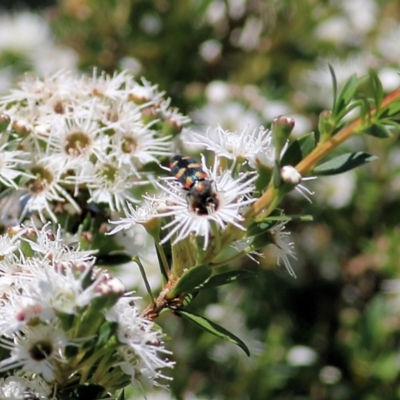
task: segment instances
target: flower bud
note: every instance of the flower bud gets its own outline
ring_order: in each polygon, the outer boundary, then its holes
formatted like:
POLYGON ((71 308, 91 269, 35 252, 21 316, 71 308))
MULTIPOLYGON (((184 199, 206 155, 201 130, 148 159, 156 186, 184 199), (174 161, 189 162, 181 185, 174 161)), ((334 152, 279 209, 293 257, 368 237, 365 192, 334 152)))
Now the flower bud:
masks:
POLYGON ((8 115, 1 113, 0 114, 0 133, 6 130, 10 123, 10 117, 8 115))
POLYGON ((24 135, 28 135, 31 131, 31 126, 25 121, 14 121, 14 122, 12 125, 12 126, 16 133, 24 135))
POLYGON ((294 127, 295 123, 294 119, 287 117, 283 116, 279 116, 272 121, 272 133, 273 141, 275 148, 275 157, 279 162, 281 152, 287 141, 294 127))
POLYGON ((288 165, 281 168, 280 172, 283 183, 284 182, 290 185, 296 186, 297 185, 301 182, 302 178, 301 174, 292 166, 288 165))

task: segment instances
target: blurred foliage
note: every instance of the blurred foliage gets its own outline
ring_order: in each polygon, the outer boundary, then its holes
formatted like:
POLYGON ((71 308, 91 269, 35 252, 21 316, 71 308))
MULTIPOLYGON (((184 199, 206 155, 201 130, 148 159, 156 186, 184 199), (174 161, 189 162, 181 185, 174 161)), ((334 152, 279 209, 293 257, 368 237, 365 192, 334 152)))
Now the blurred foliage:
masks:
MULTIPOLYGON (((173 339, 169 344, 177 362, 171 386, 172 393, 177 399, 194 398, 217 399, 375 400, 400 398, 399 352, 400 322, 398 311, 399 290, 391 296, 383 289, 385 281, 398 278, 400 270, 400 230, 399 139, 396 135, 384 141, 373 139, 347 144, 354 149, 368 151, 379 156, 379 160, 359 170, 352 186, 336 184, 324 199, 318 192, 324 184, 324 177, 314 188, 316 194, 311 205, 292 195, 282 206, 288 215, 303 212, 314 216, 314 223, 287 226, 292 232, 297 259, 292 262, 298 276, 296 280, 289 277, 283 268, 278 269, 266 248, 259 264, 247 259, 236 266, 252 270, 258 276, 228 289, 211 289, 197 297, 192 306, 238 335, 251 349, 250 359, 232 344, 224 343, 179 319, 161 317, 159 322, 173 339), (350 198, 338 207, 332 203, 333 194, 350 198), (299 356, 299 345, 306 346, 314 357, 299 356)), ((308 101, 307 82, 302 78, 304 73, 316 68, 318 60, 333 57, 343 60, 362 51, 373 57, 372 67, 400 69, 400 53, 387 60, 377 46, 378 38, 399 26, 400 4, 394 0, 379 0, 365 2, 373 5, 373 25, 363 30, 357 23, 357 12, 364 16, 363 1, 354 2, 359 9, 348 12, 346 1, 288 0, 195 1, 185 0, 60 0, 45 11, 60 42, 71 47, 79 54, 79 67, 88 71, 93 65, 110 72, 127 66, 157 84, 173 98, 173 104, 188 113, 206 102, 204 91, 207 84, 218 79, 234 84, 234 94, 244 85, 256 85, 260 93, 271 99, 283 101, 299 114, 308 116, 312 128, 316 129, 317 115, 326 106, 308 101), (322 27, 336 19, 342 19, 331 38, 321 34, 322 27), (215 45, 216 53, 213 57, 202 54, 205 44, 215 45), (341 27, 347 21, 351 35, 340 41, 341 27)), ((332 98, 331 89, 325 89, 325 98, 332 98)), ((348 68, 347 77, 355 71, 348 68)))

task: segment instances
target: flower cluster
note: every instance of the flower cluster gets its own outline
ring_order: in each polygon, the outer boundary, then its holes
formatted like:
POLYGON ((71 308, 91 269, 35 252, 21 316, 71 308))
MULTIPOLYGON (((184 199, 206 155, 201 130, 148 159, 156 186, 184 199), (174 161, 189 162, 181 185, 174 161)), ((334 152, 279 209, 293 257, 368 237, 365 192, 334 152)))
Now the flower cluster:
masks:
MULTIPOLYGON (((156 196, 145 196, 145 203, 135 208, 129 204, 125 217, 109 222, 116 227, 108 234, 113 234, 123 230, 127 230, 138 224, 143 225, 154 238, 162 244, 170 242, 177 255, 172 266, 165 266, 166 271, 179 268, 176 264, 183 260, 181 268, 188 268, 195 262, 208 262, 218 259, 226 251, 236 250, 236 257, 253 254, 263 256, 256 250, 263 246, 254 242, 255 236, 246 229, 251 223, 250 219, 246 219, 246 214, 252 204, 258 200, 263 190, 256 188, 256 183, 259 179, 258 166, 264 175, 268 169, 270 178, 275 160, 280 157, 273 143, 271 132, 261 127, 255 130, 245 129, 239 133, 227 131, 218 126, 214 132, 202 134, 191 132, 193 144, 205 146, 214 157, 213 167, 209 168, 204 155, 200 162, 186 156, 176 156, 172 159, 170 171, 174 176, 164 178, 163 182, 157 184, 162 193, 156 196), (177 246, 182 242, 187 244, 183 246, 177 246), (187 252, 188 247, 193 250, 187 252)), ((278 261, 282 260, 291 276, 295 276, 288 257, 294 257, 291 243, 287 239, 288 233, 283 232, 284 223, 269 227, 270 233, 262 239, 262 243, 272 245, 278 261)), ((298 189, 301 181, 301 175, 297 173, 295 182, 290 181, 288 186, 298 189)), ((281 169, 282 182, 286 183, 286 172, 289 168, 295 172, 294 167, 286 166, 281 169)))
POLYGON ((142 172, 143 166, 170 154, 171 135, 180 131, 188 119, 169 107, 169 103, 157 89, 144 80, 140 84, 125 72, 110 76, 94 72, 92 77, 77 77, 70 73, 62 72, 43 79, 28 76, 19 83, 19 87, 0 100, 0 112, 2 116, 2 124, 8 131, 8 142, 3 144, 0 174, 2 183, 20 190, 26 199, 22 215, 37 211, 43 221, 49 216, 55 222, 60 208, 78 214, 85 203, 105 203, 113 211, 123 209, 126 201, 137 202, 140 195, 140 186, 153 180, 152 174, 142 172))
POLYGON ((1 292, 0 315, 0 345, 7 356, 0 361, 0 396, 7 398, 11 393, 16 398, 33 397, 43 399, 57 398, 57 392, 68 393, 85 383, 101 385, 107 393, 130 383, 134 385, 160 385, 157 380, 164 377, 159 369, 172 367, 173 363, 159 356, 169 352, 162 346, 162 335, 151 322, 141 317, 130 296, 124 296, 125 289, 120 281, 94 265, 95 260, 92 252, 79 250, 65 244, 61 238, 61 230, 53 233, 47 225, 42 228, 20 226, 10 229, 8 233, 0 237, 0 288, 1 292))

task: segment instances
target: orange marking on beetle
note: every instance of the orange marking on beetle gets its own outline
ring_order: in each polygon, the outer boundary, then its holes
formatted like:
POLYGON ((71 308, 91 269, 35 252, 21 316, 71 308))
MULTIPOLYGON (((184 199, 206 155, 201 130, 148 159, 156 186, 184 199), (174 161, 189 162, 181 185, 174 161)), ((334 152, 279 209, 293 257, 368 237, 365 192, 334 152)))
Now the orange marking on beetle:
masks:
POLYGON ((185 174, 186 170, 186 168, 182 168, 180 169, 179 169, 177 173, 175 175, 176 178, 179 179, 185 174))

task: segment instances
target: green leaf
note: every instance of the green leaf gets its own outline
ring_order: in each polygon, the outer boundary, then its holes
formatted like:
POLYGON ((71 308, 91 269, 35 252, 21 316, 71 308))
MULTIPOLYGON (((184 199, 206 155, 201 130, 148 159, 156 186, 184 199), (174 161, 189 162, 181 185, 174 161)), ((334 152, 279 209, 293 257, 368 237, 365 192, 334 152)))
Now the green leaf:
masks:
POLYGON ((269 215, 268 220, 273 221, 280 222, 287 221, 285 222, 291 221, 295 221, 308 222, 313 221, 313 216, 309 215, 283 215, 279 216, 270 216, 269 215))
POLYGON ((189 293, 195 291, 198 286, 206 281, 210 277, 212 270, 209 265, 201 265, 193 267, 183 274, 174 288, 168 293, 167 298, 174 298, 184 293, 189 293))
POLYGON ((282 158, 281 163, 282 166, 286 165, 290 165, 295 166, 310 153, 314 149, 315 145, 315 138, 314 133, 309 133, 304 135, 293 141, 285 152, 282 158))
POLYGON ((383 89, 382 84, 377 74, 373 69, 369 69, 369 74, 368 72, 369 77, 372 87, 373 94, 375 101, 375 106, 377 110, 377 114, 379 114, 380 108, 384 93, 383 89))
POLYGON ((328 65, 329 71, 331 75, 332 81, 333 99, 333 108, 334 110, 335 106, 337 99, 337 81, 335 73, 333 68, 329 63, 328 65))
POLYGON ((125 393, 123 388, 116 398, 116 400, 125 400, 125 393))
POLYGON ((199 292, 193 292, 195 293, 190 293, 186 295, 183 301, 183 306, 187 306, 197 297, 198 293, 199 292))
POLYGON ((99 333, 97 339, 96 348, 101 348, 109 341, 110 337, 114 335, 116 333, 118 326, 118 324, 114 322, 105 322, 100 326, 99 333))
POLYGON ((400 130, 400 123, 397 122, 392 120, 381 120, 382 124, 386 127, 387 126, 392 127, 396 129, 400 130))
POLYGON ((343 154, 315 167, 312 173, 316 175, 333 175, 345 172, 372 161, 379 159, 376 156, 361 152, 355 153, 349 153, 343 154))
POLYGON ((333 115, 336 116, 351 102, 358 87, 359 81, 356 74, 352 74, 347 80, 342 87, 338 95, 337 101, 335 107, 333 111, 333 115))
POLYGON ((399 113, 400 111, 400 101, 398 100, 389 105, 387 109, 387 112, 389 116, 392 116, 399 113))
POLYGON ((176 311, 177 314, 182 316, 202 329, 218 337, 235 344, 241 348, 246 354, 246 355, 251 356, 248 348, 244 342, 233 334, 217 324, 209 320, 202 316, 193 313, 186 310, 180 310, 176 311))
POLYGON ((168 242, 161 245, 156 243, 155 248, 156 246, 156 250, 160 271, 166 283, 168 280, 168 275, 163 266, 163 260, 165 257, 168 266, 172 264, 172 246, 170 246, 170 242, 168 240, 168 242), (163 255, 160 253, 164 253, 163 255))
POLYGON ((273 170, 271 167, 267 167, 261 164, 257 164, 256 166, 257 170, 257 175, 258 175, 256 180, 255 185, 257 191, 263 192, 264 190, 269 184, 270 183, 273 170))
POLYGON ((372 99, 366 98, 367 97, 363 97, 355 101, 347 107, 345 111, 347 111, 340 117, 343 117, 348 114, 354 109, 358 107, 359 107, 359 109, 360 117, 364 120, 370 121, 371 117, 371 109, 373 108, 374 104, 372 103, 372 99))
POLYGON ((310 215, 278 215, 276 216, 270 216, 262 220, 253 222, 247 230, 247 236, 252 237, 250 236, 255 236, 266 232, 279 222, 299 221, 304 222, 308 222, 313 221, 313 217, 310 215))
POLYGON ((248 228, 247 231, 247 236, 251 237, 257 235, 262 234, 270 230, 273 226, 277 224, 277 221, 273 220, 271 220, 268 216, 268 218, 258 221, 253 222, 248 228))
POLYGON ((256 251, 267 246, 267 245, 276 243, 271 232, 267 232, 262 234, 256 235, 253 239, 251 243, 246 250, 251 251, 256 251))
POLYGON ((149 282, 144 268, 138 256, 134 256, 133 258, 132 256, 132 261, 134 261, 138 266, 144 282, 146 289, 146 290, 148 293, 153 302, 154 302, 154 299, 149 282))
POLYGON ((220 286, 231 283, 236 281, 246 279, 253 278, 257 275, 254 272, 246 270, 233 270, 235 271, 230 271, 215 275, 211 277, 205 282, 197 287, 197 290, 207 289, 220 286))
POLYGON ((378 138, 386 138, 391 137, 391 133, 388 130, 383 124, 375 123, 362 132, 364 133, 378 138))

